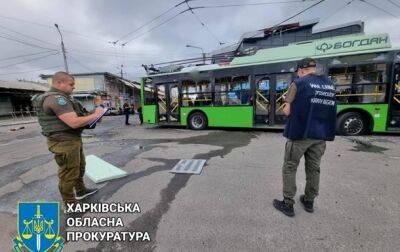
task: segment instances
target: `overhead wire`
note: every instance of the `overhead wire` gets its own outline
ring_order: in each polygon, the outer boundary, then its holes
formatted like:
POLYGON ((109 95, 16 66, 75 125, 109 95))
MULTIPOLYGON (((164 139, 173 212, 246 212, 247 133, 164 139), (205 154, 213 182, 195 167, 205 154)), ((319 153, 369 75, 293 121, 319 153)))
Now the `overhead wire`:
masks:
MULTIPOLYGON (((104 57, 115 57, 111 55, 98 55, 90 54, 90 56, 87 56, 87 54, 83 54, 74 52, 70 52, 69 55, 74 54, 74 55, 79 54, 84 56, 80 56, 88 59, 99 62, 98 61, 110 63, 107 65, 112 65, 113 67, 115 66, 115 62, 109 62, 111 61, 103 58, 104 57), (101 59, 102 58, 104 59, 101 59)), ((139 65, 135 66, 133 67, 142 67, 139 65)), ((76 55, 75 59, 77 57, 76 55)), ((130 61, 129 59, 128 61, 130 61)))
POLYGON ((5 58, 1 58, 0 61, 5 61, 14 59, 19 58, 31 56, 42 54, 45 53, 52 52, 54 51, 48 50, 46 51, 38 52, 34 53, 26 54, 15 56, 5 58))
POLYGON ((297 13, 293 15, 288 18, 287 18, 274 26, 275 27, 279 26, 283 24, 288 21, 289 21, 298 16, 319 5, 325 1, 326 0, 322 0, 318 1, 319 2, 313 4, 297 13))
POLYGON ((240 4, 229 4, 213 5, 209 5, 201 6, 201 10, 202 9, 223 8, 234 7, 257 6, 266 5, 280 4, 293 3, 308 2, 315 1, 317 0, 307 0, 309 1, 301 0, 294 0, 292 1, 285 1, 267 2, 250 3, 240 4))
MULTIPOLYGON (((99 62, 103 63, 102 64, 107 66, 107 68, 113 68, 115 66, 113 61, 108 60, 104 59, 94 58, 92 57, 96 57, 95 55, 91 55, 89 56, 85 55, 81 57, 85 58, 83 59, 88 59, 92 61, 99 62)), ((75 53, 71 53, 71 51, 69 55, 73 54, 77 54, 75 53)))
POLYGON ((224 43, 219 40, 218 38, 211 30, 199 17, 193 10, 191 6, 190 6, 188 1, 185 1, 186 4, 190 11, 194 16, 196 19, 206 30, 219 44, 219 45, 223 45, 224 43))
POLYGON ((28 60, 23 61, 11 64, 2 66, 0 66, 0 69, 8 68, 12 66, 18 65, 30 62, 42 59, 48 57, 59 54, 59 52, 55 52, 57 53, 54 53, 38 57, 32 58, 28 60))
POLYGON ((393 17, 398 19, 399 17, 386 10, 381 7, 370 2, 365 0, 359 0, 359 1, 368 5, 385 13, 393 17))
MULTIPOLYGON (((190 63, 199 62, 203 60, 203 57, 198 57, 194 58, 185 59, 170 61, 157 63, 152 65, 156 66, 168 64, 175 64, 182 63, 180 64, 186 63, 190 63)), ((209 56, 205 57, 206 60, 215 59, 224 59, 227 57, 223 56, 219 56, 217 55, 215 56, 209 56)))
MULTIPOLYGON (((205 29, 211 34, 211 36, 219 42, 217 43, 223 44, 218 38, 211 30, 200 18, 200 17, 193 12, 194 9, 213 8, 229 7, 238 6, 244 6, 272 4, 289 3, 301 2, 305 2, 305 0, 284 1, 274 2, 253 3, 247 4, 220 5, 206 6, 202 6, 190 7, 188 3, 196 0, 185 0, 169 8, 165 11, 155 17, 137 28, 112 42, 115 43, 119 42, 122 40, 139 31, 148 25, 152 23, 173 10, 183 4, 187 4, 189 8, 179 13, 159 24, 151 28, 147 31, 137 36, 122 43, 122 45, 125 45, 132 41, 137 39, 157 28, 167 23, 178 16, 188 11, 192 11, 191 12, 205 29)), ((315 0, 308 0, 311 1, 317 1, 315 0)))
POLYGON ((333 11, 330 15, 326 16, 319 20, 319 23, 323 23, 323 21, 328 20, 328 19, 336 14, 349 6, 355 1, 357 0, 351 0, 340 7, 333 11))
MULTIPOLYGON (((0 15, 0 18, 17 21, 18 22, 26 23, 32 25, 34 25, 47 28, 50 29, 54 29, 54 27, 55 26, 46 24, 34 22, 27 20, 19 18, 12 17, 3 15, 0 15)), ((95 37, 90 35, 88 35, 74 31, 73 31, 66 29, 59 29, 63 32, 76 35, 77 36, 86 37, 86 38, 98 41, 102 41, 108 43, 108 41, 104 39, 99 37, 95 37)))
MULTIPOLYGON (((84 50, 74 49, 70 49, 67 51, 72 52, 78 54, 85 54, 96 55, 114 57, 123 57, 123 55, 115 51, 113 52, 109 51, 93 50, 84 50)), ((125 55, 132 56, 142 56, 149 55, 146 53, 128 53, 125 55)))
POLYGON ((135 37, 126 41, 123 43, 121 44, 125 46, 127 44, 135 40, 152 31, 167 23, 171 21, 177 17, 190 10, 188 9, 185 10, 180 12, 169 18, 165 20, 161 23, 155 26, 135 37))
POLYGON ((226 44, 220 40, 211 30, 198 16, 195 12, 192 12, 192 13, 199 22, 208 32, 219 44, 220 45, 226 44))
POLYGON ((88 67, 82 63, 77 59, 74 57, 70 55, 69 54, 69 58, 73 61, 79 65, 83 68, 91 72, 94 72, 94 70, 88 67))
POLYGON ((160 18, 173 10, 177 8, 187 2, 196 1, 198 0, 184 0, 172 6, 155 17, 143 24, 138 27, 132 31, 129 32, 121 37, 120 37, 115 41, 111 42, 113 43, 117 43, 142 29, 160 18))
MULTIPOLYGON (((321 0, 316 3, 313 4, 302 10, 280 22, 274 25, 273 27, 277 27, 287 22, 300 15, 317 6, 325 1, 326 0, 321 0)), ((254 38, 252 37, 258 36, 259 33, 256 34, 248 38, 254 38)), ((263 29, 262 31, 259 32, 263 32, 263 29)))
MULTIPOLYGON (((86 55, 102 57, 109 57, 123 58, 124 56, 124 55, 107 51, 88 51, 80 50, 78 51, 69 49, 69 53, 79 54, 82 55, 86 55)), ((125 53, 125 56, 136 57, 146 58, 150 58, 154 57, 159 56, 159 53, 154 53, 148 52, 150 53, 125 53)), ((176 55, 176 53, 170 52, 163 52, 164 55, 172 55, 170 56, 176 55)), ((192 56, 196 54, 192 53, 189 53, 191 54, 184 54, 192 56)))
MULTIPOLYGON (((278 26, 304 13, 318 5, 325 1, 326 0, 321 0, 311 5, 304 9, 292 16, 288 18, 276 25, 274 26, 278 26)), ((191 13, 193 9, 201 9, 204 7, 202 6, 190 7, 190 5, 187 6, 189 6, 187 10, 183 11, 184 12, 191 11, 191 13)), ((305 0, 303 1, 298 1, 301 2, 307 2, 312 1, 314 0, 305 1, 305 0)), ((277 3, 279 2, 269 2, 269 4, 277 3)), ((227 46, 231 46, 240 43, 235 43, 233 44, 227 46)), ((295 2, 293 1, 287 1, 284 3, 289 2, 295 2)), ((257 35, 258 34, 254 35, 251 37, 257 36, 257 35)), ((164 63, 160 63, 156 65, 163 64, 164 63)), ((194 62, 190 62, 188 63, 192 63, 194 62)), ((200 22, 202 21, 200 20, 199 20, 200 22)), ((197 60, 193 61, 196 62, 196 61, 197 60)), ((179 62, 178 60, 177 63, 179 62)), ((281 3, 280 1, 279 3, 281 3)), ((264 4, 266 4, 265 2, 264 4)))
MULTIPOLYGON (((277 27, 294 18, 302 14, 319 5, 325 1, 326 0, 321 0, 309 6, 304 9, 303 9, 295 14, 278 23, 271 27, 277 27)), ((248 38, 253 38, 259 35, 260 33, 264 32, 263 28, 262 30, 260 30, 253 35, 248 38)), ((228 47, 236 45, 240 45, 241 44, 237 42, 228 45, 225 47, 228 47)), ((301 1, 304 2, 310 2, 308 1, 301 1)))
MULTIPOLYGON (((178 16, 190 10, 196 18, 209 33, 219 42, 220 42, 218 38, 212 32, 208 27, 208 26, 204 24, 198 16, 189 8, 165 20, 161 23, 151 28, 147 31, 134 38, 131 39, 122 44, 125 45, 130 42, 137 39, 147 33, 152 31, 176 18, 178 16)), ((264 5, 273 4, 288 3, 303 2, 307 1, 280 1, 278 2, 267 2, 259 3, 237 4, 217 5, 211 6, 193 7, 198 9, 205 8, 221 8, 226 7, 247 6, 264 5)), ((278 26, 283 23, 288 21, 303 13, 319 4, 326 0, 321 0, 298 13, 292 16, 278 24, 275 26, 278 26)), ((162 13, 156 17, 144 24, 141 29, 157 20, 171 11, 177 6, 175 5, 162 13)), ((137 31, 136 30, 126 34, 122 38, 125 36, 129 36, 137 31)), ((123 51, 122 55, 123 59, 125 57, 125 53, 123 51)), ((49 27, 49 26, 35 23, 38 25, 49 27)), ((180 2, 183 3, 187 2, 192 0, 180 2)), ((23 20, 24 22, 33 23, 27 21, 23 20)), ((62 30, 68 32, 70 31, 62 30)), ((366 2, 361 0, 359 1, 366 2)), ((309 0, 314 1, 316 0, 309 0)))
POLYGON ((12 32, 27 38, 38 41, 39 42, 47 44, 54 46, 59 46, 55 44, 47 41, 42 40, 26 34, 13 30, 4 26, 0 25, 0 29, 1 28, 8 31, 12 32))
MULTIPOLYGON (((200 9, 221 8, 232 7, 254 6, 267 5, 277 4, 296 3, 301 2, 305 2, 305 0, 296 0, 292 1, 285 1, 265 2, 254 3, 238 4, 233 4, 213 5, 197 6, 193 8, 200 9)), ((220 46, 226 43, 221 42, 218 38, 211 30, 198 16, 191 8, 187 1, 186 3, 191 12, 196 18, 199 22, 211 35, 218 42, 220 46)), ((317 1, 315 0, 308 0, 311 1, 317 1)))
POLYGON ((38 45, 23 41, 22 40, 9 37, 2 36, 0 33, 0 38, 1 38, 13 41, 26 45, 33 47, 40 48, 40 49, 44 49, 53 51, 57 51, 57 50, 52 48, 39 46, 38 45))
POLYGON ((134 30, 129 32, 126 34, 122 36, 112 43, 116 43, 126 38, 132 34, 140 30, 146 26, 152 23, 157 20, 171 11, 177 7, 173 6, 171 7, 154 18, 147 22, 143 24, 134 30))
POLYGON ((400 4, 397 3, 391 0, 386 0, 395 6, 399 8, 400 8, 400 4))
POLYGON ((0 14, 0 18, 12 20, 25 23, 38 26, 49 28, 52 28, 53 30, 53 26, 47 25, 48 24, 39 23, 35 22, 22 19, 14 17, 7 16, 1 15, 0 14))
POLYGON ((64 66, 59 65, 61 66, 53 66, 51 67, 38 69, 26 71, 15 72, 7 73, 0 73, 0 75, 7 75, 20 74, 34 72, 42 71, 56 68, 60 68, 64 66))

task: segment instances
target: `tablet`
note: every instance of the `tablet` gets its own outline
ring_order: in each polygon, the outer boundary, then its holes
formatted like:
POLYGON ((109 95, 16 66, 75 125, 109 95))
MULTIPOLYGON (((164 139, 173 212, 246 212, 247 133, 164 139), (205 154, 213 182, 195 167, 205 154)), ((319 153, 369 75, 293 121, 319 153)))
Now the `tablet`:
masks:
POLYGON ((100 120, 106 113, 109 109, 110 108, 104 109, 104 112, 98 117, 92 121, 88 124, 89 128, 90 128, 100 120))

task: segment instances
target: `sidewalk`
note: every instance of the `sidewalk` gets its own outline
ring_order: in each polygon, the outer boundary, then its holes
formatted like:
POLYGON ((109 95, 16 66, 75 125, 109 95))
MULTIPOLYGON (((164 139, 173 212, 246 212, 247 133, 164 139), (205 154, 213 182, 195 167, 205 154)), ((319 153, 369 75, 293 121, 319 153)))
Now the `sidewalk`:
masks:
POLYGON ((11 119, 0 119, 0 127, 9 126, 20 125, 24 124, 37 123, 37 118, 29 118, 23 119, 17 118, 19 119, 15 119, 9 118, 11 119))

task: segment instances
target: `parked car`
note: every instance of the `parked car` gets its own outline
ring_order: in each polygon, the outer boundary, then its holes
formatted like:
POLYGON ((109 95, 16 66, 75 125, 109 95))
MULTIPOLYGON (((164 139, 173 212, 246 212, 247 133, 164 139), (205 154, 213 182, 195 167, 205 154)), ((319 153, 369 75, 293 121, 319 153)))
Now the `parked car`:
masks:
POLYGON ((112 115, 118 115, 122 114, 121 109, 118 109, 114 107, 110 107, 109 110, 109 114, 112 115))
POLYGON ((103 105, 99 105, 95 107, 97 107, 100 106, 104 108, 105 109, 107 109, 107 112, 105 114, 106 116, 115 115, 121 115, 122 113, 122 109, 120 108, 110 107, 103 105))

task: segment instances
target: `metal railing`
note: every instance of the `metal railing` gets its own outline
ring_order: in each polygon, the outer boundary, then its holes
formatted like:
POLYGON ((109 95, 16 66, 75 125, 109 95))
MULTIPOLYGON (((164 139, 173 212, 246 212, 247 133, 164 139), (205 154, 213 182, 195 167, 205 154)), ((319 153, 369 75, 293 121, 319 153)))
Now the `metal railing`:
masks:
POLYGON ((16 122, 19 121, 33 121, 37 120, 37 112, 35 111, 26 111, 20 110, 22 111, 16 111, 10 112, 10 114, 12 118, 12 120, 16 122))

